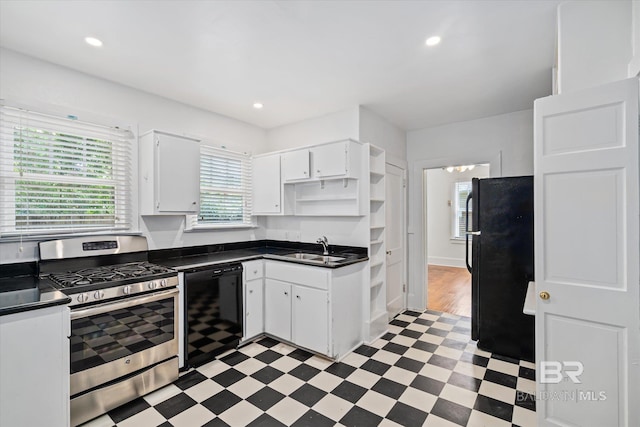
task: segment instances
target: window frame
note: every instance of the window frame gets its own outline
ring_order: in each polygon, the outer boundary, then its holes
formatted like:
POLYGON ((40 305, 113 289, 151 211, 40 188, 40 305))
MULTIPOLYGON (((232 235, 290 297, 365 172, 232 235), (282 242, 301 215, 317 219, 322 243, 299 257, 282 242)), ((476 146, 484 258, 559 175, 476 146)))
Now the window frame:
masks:
MULTIPOLYGON (((472 181, 468 180, 458 180, 453 183, 452 193, 453 195, 451 207, 451 223, 450 240, 456 243, 461 243, 465 241, 466 237, 463 230, 461 230, 458 222, 459 218, 459 212, 466 212, 466 205, 460 205, 460 191, 458 188, 460 184, 468 184, 468 193, 471 193, 472 181), (458 237, 456 234, 457 232, 461 233, 458 237)), ((470 203, 469 208, 469 215, 472 216, 472 207, 470 203)))
POLYGON ((252 162, 252 158, 250 153, 242 152, 238 152, 216 147, 205 143, 201 143, 200 148, 200 170, 201 174, 200 183, 200 209, 207 205, 203 200, 203 193, 207 191, 210 192, 219 192, 243 196, 243 201, 242 222, 237 221, 233 222, 201 222, 202 218, 202 211, 195 215, 188 215, 186 219, 185 231, 205 231, 229 229, 236 229, 257 228, 256 218, 252 214, 252 187, 253 183, 252 162), (217 157, 227 160, 240 161, 241 165, 241 171, 239 175, 240 183, 238 187, 213 186, 203 185, 203 159, 208 156, 217 157))
MULTIPOLYGON (((82 121, 75 115, 62 114, 54 108, 31 107, 2 101, 0 105, 0 150, 2 154, 0 164, 0 241, 29 240, 40 240, 46 237, 55 237, 120 233, 125 234, 136 233, 137 204, 135 198, 135 171, 133 166, 137 161, 135 134, 130 130, 132 126, 119 126, 111 124, 90 114, 82 114, 82 121), (92 186, 113 186, 113 225, 84 226, 81 221, 92 218, 86 212, 78 214, 77 221, 64 226, 50 222, 47 227, 40 227, 29 224, 19 228, 17 223, 18 213, 18 180, 35 182, 42 186, 61 184, 71 184, 63 190, 70 192, 74 191, 72 185, 85 185, 88 190, 92 186), (16 136, 13 135, 17 128, 29 129, 31 125, 32 130, 47 135, 43 140, 60 135, 60 139, 41 145, 49 150, 59 150, 61 146, 67 149, 59 159, 51 155, 44 163, 50 162, 39 174, 37 170, 27 171, 15 170, 22 165, 16 165, 16 136), (66 155, 72 158, 79 153, 84 155, 106 141, 114 147, 109 156, 109 167, 115 174, 111 178, 87 177, 76 171, 65 174, 51 173, 54 164, 66 155), (78 138, 80 142, 74 147, 72 143, 64 138, 78 138), (96 147, 90 147, 88 140, 96 141, 96 147), (98 134, 110 134, 109 137, 97 137, 98 134), (25 125, 21 124, 20 120, 25 120, 25 125)), ((27 149, 34 150, 38 143, 32 141, 27 149)), ((52 207, 52 209, 65 209, 64 203, 52 207)))

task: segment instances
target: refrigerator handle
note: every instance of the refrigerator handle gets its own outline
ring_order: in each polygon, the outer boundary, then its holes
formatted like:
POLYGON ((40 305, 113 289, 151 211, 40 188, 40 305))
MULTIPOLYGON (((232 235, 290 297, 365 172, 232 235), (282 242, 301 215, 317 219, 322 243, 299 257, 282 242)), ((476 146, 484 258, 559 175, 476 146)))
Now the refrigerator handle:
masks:
POLYGON ((480 235, 480 232, 469 232, 469 203, 473 195, 471 191, 466 198, 465 233, 465 261, 468 272, 473 274, 472 267, 469 263, 469 235, 480 235))
POLYGON ((465 261, 467 269, 470 273, 474 273, 472 267, 469 263, 469 236, 480 236, 482 232, 478 231, 469 231, 469 203, 473 196, 472 192, 468 194, 466 201, 465 229, 465 261))

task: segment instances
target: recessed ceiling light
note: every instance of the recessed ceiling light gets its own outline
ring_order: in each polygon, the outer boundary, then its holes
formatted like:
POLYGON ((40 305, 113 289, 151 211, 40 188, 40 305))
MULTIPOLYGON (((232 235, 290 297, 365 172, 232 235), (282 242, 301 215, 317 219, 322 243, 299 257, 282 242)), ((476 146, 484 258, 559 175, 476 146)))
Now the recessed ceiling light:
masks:
POLYGON ((263 108, 263 104, 258 102, 257 102, 253 104, 253 107, 256 109, 261 109, 263 108))
POLYGON ((439 36, 431 36, 433 37, 429 37, 426 41, 426 45, 429 46, 434 46, 440 43, 441 39, 439 36))
POLYGON ((101 47, 103 44, 104 43, 100 40, 96 38, 92 37, 85 37, 85 42, 90 45, 96 47, 101 47))

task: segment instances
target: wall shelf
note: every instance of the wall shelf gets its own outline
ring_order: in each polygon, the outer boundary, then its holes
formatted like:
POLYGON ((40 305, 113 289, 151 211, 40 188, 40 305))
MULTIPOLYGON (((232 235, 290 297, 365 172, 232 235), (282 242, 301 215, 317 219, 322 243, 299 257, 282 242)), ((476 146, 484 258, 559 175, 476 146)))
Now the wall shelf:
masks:
POLYGON ((369 153, 369 174, 368 193, 370 241, 369 246, 370 267, 369 272, 369 287, 368 310, 365 310, 365 323, 366 327, 365 338, 366 342, 372 342, 388 330, 388 320, 386 294, 385 236, 385 151, 368 143, 369 153))

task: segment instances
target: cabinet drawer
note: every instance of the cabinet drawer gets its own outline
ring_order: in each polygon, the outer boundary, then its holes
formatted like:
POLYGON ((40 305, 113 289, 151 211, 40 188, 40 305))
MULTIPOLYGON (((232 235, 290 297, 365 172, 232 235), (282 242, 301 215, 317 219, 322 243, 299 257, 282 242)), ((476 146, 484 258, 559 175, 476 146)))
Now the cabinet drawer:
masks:
POLYGON ((255 279, 264 277, 263 268, 263 260, 256 260, 254 261, 248 261, 242 263, 246 281, 249 281, 255 279))
POLYGON ((330 277, 330 271, 321 267, 313 267, 284 262, 272 261, 265 262, 265 277, 275 279, 282 281, 299 284, 320 289, 328 289, 330 277))

